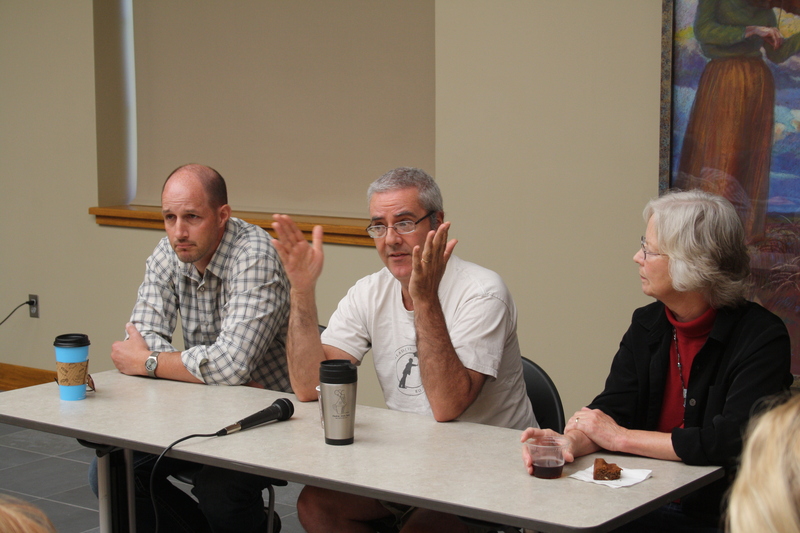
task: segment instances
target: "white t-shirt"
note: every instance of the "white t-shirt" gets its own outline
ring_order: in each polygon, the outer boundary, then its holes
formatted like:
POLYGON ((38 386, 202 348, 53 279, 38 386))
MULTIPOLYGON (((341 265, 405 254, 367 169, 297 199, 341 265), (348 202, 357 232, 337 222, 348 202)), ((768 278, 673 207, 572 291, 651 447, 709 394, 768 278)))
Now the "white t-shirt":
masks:
MULTIPOLYGON (((451 341, 460 360, 465 367, 486 375, 486 381, 476 400, 458 419, 466 421, 519 429, 537 426, 526 392, 516 331, 517 311, 507 287, 497 273, 451 255, 439 289, 439 295, 451 341)), ((387 405, 390 409, 433 415, 421 381, 417 353, 413 311, 406 310, 402 302, 401 285, 388 269, 384 269, 359 280, 341 301, 322 335, 322 343, 342 350, 360 361, 371 347, 378 378, 387 405)))

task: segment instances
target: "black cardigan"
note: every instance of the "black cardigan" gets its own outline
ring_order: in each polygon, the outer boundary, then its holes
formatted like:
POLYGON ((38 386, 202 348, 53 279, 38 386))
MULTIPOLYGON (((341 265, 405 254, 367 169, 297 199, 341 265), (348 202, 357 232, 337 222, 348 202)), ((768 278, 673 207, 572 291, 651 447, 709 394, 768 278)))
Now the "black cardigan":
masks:
MULTIPOLYGON (((790 340, 786 327, 780 318, 755 303, 747 302, 739 307, 719 309, 708 339, 693 361, 687 393, 684 428, 675 428, 672 432, 672 443, 676 453, 684 463, 691 465, 719 465, 725 467, 729 475, 721 481, 684 498, 684 511, 692 515, 696 505, 707 508, 720 509, 720 501, 732 478, 742 446, 742 436, 753 410, 759 399, 786 391, 792 382, 790 367, 790 340)), ((614 358, 604 391, 597 396, 589 407, 603 411, 625 428, 655 431, 658 425, 669 362, 672 327, 668 320, 662 303, 657 302, 634 311, 631 325, 621 341, 619 350, 614 358)))

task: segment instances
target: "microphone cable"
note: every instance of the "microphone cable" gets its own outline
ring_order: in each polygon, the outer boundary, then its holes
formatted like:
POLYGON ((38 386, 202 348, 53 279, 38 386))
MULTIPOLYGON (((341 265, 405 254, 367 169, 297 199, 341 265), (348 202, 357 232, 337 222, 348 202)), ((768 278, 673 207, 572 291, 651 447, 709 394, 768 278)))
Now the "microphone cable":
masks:
POLYGON ((159 527, 158 507, 156 502, 155 493, 155 486, 154 481, 157 468, 161 460, 168 451, 178 444, 192 438, 221 436, 221 431, 208 434, 195 434, 183 437, 177 440, 165 448, 156 460, 150 472, 149 486, 151 503, 153 507, 155 526, 154 533, 158 533, 159 527))
POLYGON ((246 429, 268 423, 289 419, 294 414, 294 407, 291 401, 285 398, 279 398, 268 407, 231 425, 212 433, 204 434, 194 434, 178 439, 163 450, 156 460, 150 472, 149 486, 151 503, 153 507, 155 526, 154 532, 158 533, 159 525, 158 509, 155 494, 155 473, 162 458, 176 445, 191 438, 204 437, 222 437, 246 429))

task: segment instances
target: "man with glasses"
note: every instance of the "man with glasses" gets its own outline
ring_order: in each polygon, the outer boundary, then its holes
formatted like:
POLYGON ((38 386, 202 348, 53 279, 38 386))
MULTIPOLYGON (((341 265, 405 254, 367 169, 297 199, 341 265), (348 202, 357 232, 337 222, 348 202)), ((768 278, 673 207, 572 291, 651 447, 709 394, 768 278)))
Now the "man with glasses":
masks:
MULTIPOLYGON (((452 255, 457 240, 448 240, 450 222, 444 222, 443 203, 438 186, 426 172, 412 168, 396 168, 375 181, 368 190, 371 224, 367 229, 386 268, 358 281, 341 301, 320 339, 314 290, 323 265, 322 227, 314 227, 312 246, 287 215, 275 215, 273 226, 279 238, 273 241, 292 285, 287 354, 292 389, 301 401, 316 400, 320 361, 327 359, 347 359, 358 364, 370 348, 388 408, 432 416, 438 421, 461 420, 519 429, 535 419, 525 389, 516 330, 516 307, 505 285, 497 274, 452 255)), ((308 486, 302 492, 298 501, 299 520, 308 532, 370 531, 368 522, 385 519, 404 530, 425 531, 466 531, 466 527, 453 515, 421 509, 413 509, 363 497, 308 486)))

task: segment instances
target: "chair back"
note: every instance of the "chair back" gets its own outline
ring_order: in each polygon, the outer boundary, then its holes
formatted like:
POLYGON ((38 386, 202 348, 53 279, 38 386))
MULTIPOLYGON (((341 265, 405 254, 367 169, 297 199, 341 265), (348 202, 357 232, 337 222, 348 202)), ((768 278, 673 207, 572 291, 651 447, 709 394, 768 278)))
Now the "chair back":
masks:
POLYGON ((533 410, 540 428, 548 428, 563 434, 565 424, 565 417, 562 402, 556 386, 546 372, 538 365, 529 359, 522 357, 523 374, 528 396, 531 402, 533 410))

